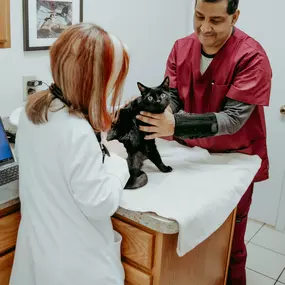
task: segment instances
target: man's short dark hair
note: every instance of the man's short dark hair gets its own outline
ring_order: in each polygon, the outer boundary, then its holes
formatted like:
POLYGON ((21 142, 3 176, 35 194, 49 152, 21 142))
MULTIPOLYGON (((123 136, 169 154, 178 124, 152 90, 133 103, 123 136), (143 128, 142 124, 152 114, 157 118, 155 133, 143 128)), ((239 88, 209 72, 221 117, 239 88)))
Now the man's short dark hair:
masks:
MULTIPOLYGON (((239 0, 228 0, 228 4, 227 13, 230 15, 234 14, 237 11, 239 3, 239 0)), ((204 2, 212 3, 216 3, 224 0, 201 0, 204 2)), ((197 0, 196 0, 196 4, 197 4, 197 0)))

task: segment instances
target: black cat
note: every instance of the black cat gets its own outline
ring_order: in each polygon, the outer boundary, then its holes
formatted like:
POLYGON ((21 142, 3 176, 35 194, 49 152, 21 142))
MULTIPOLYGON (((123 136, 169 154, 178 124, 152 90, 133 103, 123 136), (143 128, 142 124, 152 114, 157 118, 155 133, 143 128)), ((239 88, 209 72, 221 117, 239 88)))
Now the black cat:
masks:
POLYGON ((113 124, 111 129, 107 135, 107 141, 117 140, 123 144, 128 154, 127 160, 130 174, 130 178, 125 187, 125 189, 136 189, 142 187, 147 184, 148 180, 147 175, 141 170, 144 160, 148 159, 154 163, 161 172, 172 172, 172 167, 164 165, 162 161, 154 140, 145 140, 144 138, 147 134, 139 130, 139 125, 148 125, 143 122, 137 120, 136 117, 141 111, 145 111, 157 114, 163 113, 166 108, 169 104, 170 99, 169 88, 169 79, 167 76, 160 86, 152 88, 147 87, 138 82, 137 84, 141 94, 141 96, 130 102, 127 106, 120 110, 119 117, 116 123, 113 124))

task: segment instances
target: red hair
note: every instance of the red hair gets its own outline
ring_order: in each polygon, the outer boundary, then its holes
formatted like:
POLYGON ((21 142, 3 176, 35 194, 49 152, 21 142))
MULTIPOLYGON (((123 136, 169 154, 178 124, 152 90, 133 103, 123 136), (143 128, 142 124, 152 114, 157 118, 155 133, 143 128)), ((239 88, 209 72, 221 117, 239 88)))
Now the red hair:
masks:
MULTIPOLYGON (((99 27, 93 24, 85 24, 81 23, 73 26, 63 32, 50 49, 50 54, 51 70, 54 82, 63 92, 64 99, 70 103, 69 112, 81 116, 85 116, 95 131, 105 131, 110 128, 113 119, 107 109, 108 85, 113 72, 115 63, 114 52, 114 45, 110 37, 106 31, 99 27)), ((30 96, 26 107, 26 111, 29 118, 33 123, 38 124, 46 122, 51 103, 54 98, 52 94, 47 90, 30 96)), ((129 68, 129 57, 122 45, 123 55, 122 65, 118 77, 115 82, 111 100, 111 105, 114 111, 116 106, 119 106, 122 94, 122 90, 129 68)))

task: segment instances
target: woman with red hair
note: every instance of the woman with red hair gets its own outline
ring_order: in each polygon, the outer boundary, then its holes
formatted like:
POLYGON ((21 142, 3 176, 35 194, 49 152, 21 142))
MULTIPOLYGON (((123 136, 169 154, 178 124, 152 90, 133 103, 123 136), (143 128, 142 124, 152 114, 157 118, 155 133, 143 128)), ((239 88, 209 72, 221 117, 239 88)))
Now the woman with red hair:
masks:
POLYGON ((129 58, 125 49, 119 40, 94 24, 77 24, 63 32, 50 49, 51 70, 54 82, 48 90, 32 95, 29 99, 25 110, 21 115, 17 133, 16 146, 20 171, 19 183, 22 218, 19 229, 15 257, 10 284, 17 285, 124 285, 124 272, 120 258, 120 235, 113 231, 111 217, 118 208, 122 191, 129 177, 128 165, 124 159, 114 154, 105 157, 106 151, 100 142, 100 132, 110 128, 115 108, 120 104, 123 84, 127 75, 129 66, 129 58), (110 95, 113 112, 109 113, 106 101, 110 95))

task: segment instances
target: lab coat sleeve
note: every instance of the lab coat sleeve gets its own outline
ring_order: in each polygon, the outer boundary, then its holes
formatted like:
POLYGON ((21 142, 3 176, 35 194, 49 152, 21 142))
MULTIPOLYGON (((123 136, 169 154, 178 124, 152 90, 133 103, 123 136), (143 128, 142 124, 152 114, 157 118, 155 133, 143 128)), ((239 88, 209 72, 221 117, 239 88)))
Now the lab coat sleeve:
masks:
POLYGON ((239 64, 234 78, 227 95, 231 99, 253 105, 265 106, 269 105, 271 89, 271 85, 272 73, 269 61, 265 54, 256 54, 252 53, 254 54, 249 54, 243 58, 239 64))
POLYGON ((81 136, 74 142, 72 142, 72 150, 73 158, 71 161, 71 180, 70 184, 72 193, 75 200, 81 210, 88 218, 99 219, 112 216, 116 211, 118 209, 122 192, 129 178, 129 172, 126 160, 113 153, 112 152, 110 157, 106 157, 104 165, 102 162, 102 153, 95 134, 91 131, 81 136))
POLYGON ((18 144, 16 139, 14 147, 14 153, 16 162, 19 162, 18 151, 18 144))

